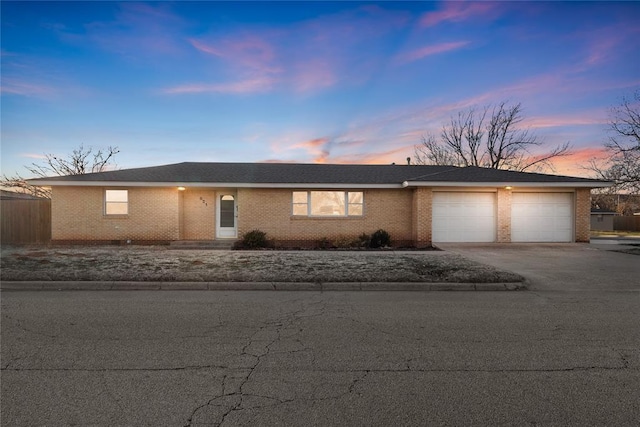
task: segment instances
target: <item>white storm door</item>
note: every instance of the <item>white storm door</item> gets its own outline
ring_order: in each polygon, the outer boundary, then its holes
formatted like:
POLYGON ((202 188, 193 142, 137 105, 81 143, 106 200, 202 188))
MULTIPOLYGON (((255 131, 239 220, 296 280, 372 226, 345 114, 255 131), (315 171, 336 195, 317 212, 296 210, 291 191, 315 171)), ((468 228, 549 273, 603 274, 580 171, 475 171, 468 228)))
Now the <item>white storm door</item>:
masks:
POLYGON ((217 193, 216 222, 216 238, 233 238, 237 237, 237 222, 236 195, 231 193, 221 192, 217 193))
POLYGON ((573 200, 572 193, 520 193, 514 192, 512 196, 511 235, 511 242, 573 242, 573 200))
POLYGON ((494 242, 496 238, 496 194, 491 192, 434 192, 432 206, 432 241, 437 242, 494 242))

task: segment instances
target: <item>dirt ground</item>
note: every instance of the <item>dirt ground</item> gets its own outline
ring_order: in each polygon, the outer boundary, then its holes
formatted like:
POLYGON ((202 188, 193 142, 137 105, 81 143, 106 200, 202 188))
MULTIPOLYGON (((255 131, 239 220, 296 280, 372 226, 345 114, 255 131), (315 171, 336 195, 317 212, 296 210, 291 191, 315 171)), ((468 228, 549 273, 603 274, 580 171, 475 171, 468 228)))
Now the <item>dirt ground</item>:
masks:
POLYGON ((65 280, 84 281, 135 281, 286 282, 462 282, 482 283, 519 282, 523 280, 521 276, 472 261, 456 254, 434 251, 421 252, 369 251, 231 251, 209 250, 177 250, 157 246, 145 247, 2 247, 0 279, 8 281, 32 281, 36 280, 57 281, 65 280))

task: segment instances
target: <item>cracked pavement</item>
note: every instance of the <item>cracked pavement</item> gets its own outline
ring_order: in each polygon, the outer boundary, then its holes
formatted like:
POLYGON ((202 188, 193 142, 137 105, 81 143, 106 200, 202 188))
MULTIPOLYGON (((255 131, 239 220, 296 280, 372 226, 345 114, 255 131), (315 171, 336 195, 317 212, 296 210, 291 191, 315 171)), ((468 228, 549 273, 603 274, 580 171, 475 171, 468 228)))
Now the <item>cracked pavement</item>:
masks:
POLYGON ((638 292, 588 291, 580 292, 547 291, 482 293, 466 292, 181 292, 177 291, 99 292, 2 292, 1 425, 164 425, 171 426, 500 424, 636 425, 640 417, 640 301, 638 292))

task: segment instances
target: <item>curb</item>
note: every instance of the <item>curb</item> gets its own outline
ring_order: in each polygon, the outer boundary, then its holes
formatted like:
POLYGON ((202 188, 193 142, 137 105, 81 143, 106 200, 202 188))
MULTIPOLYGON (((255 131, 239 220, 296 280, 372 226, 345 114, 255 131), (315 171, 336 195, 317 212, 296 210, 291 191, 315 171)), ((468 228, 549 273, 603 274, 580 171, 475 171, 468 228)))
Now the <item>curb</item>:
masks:
POLYGON ((504 283, 434 283, 412 282, 331 282, 324 283, 308 282, 140 282, 118 281, 5 281, 0 283, 0 290, 5 291, 72 291, 83 290, 87 291, 164 290, 257 291, 410 291, 508 291, 527 290, 526 282, 504 283))

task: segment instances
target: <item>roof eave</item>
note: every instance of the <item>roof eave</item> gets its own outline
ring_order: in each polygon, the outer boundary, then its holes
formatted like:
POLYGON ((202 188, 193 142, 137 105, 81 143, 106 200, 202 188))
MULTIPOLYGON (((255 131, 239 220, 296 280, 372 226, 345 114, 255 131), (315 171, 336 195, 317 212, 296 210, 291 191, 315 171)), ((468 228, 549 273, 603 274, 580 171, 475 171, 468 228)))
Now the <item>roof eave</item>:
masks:
POLYGON ((117 181, 94 181, 52 180, 48 181, 44 180, 27 181, 28 184, 39 186, 55 186, 104 187, 178 187, 205 188, 319 188, 326 189, 331 188, 342 189, 346 188, 367 189, 395 189, 402 188, 402 184, 373 184, 351 183, 259 183, 225 182, 188 182, 184 181, 168 182, 117 181))
POLYGON ((403 187, 485 187, 525 187, 532 188, 553 187, 576 188, 599 188, 610 187, 614 183, 601 181, 585 182, 572 182, 568 181, 564 182, 468 182, 454 181, 450 182, 408 181, 404 181, 402 184, 403 187))

